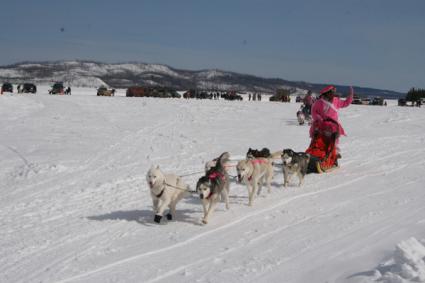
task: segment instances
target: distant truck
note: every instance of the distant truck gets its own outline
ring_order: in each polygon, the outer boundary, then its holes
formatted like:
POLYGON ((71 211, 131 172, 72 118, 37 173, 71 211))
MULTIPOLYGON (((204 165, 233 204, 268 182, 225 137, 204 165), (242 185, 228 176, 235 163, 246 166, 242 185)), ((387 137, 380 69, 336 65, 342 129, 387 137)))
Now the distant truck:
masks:
POLYGON ((35 84, 31 83, 25 83, 22 85, 21 92, 24 93, 31 93, 35 94, 37 92, 37 88, 35 84))
POLYGON ((129 87, 126 92, 126 96, 129 97, 149 97, 170 98, 179 98, 182 96, 179 94, 173 89, 162 87, 150 87, 136 86, 132 86, 134 87, 129 87))
POLYGON ((269 100, 270 101, 291 102, 290 101, 290 90, 286 89, 277 89, 276 92, 276 94, 270 97, 269 100))
POLYGON ((54 94, 64 95, 64 86, 62 82, 57 82, 55 83, 54 83, 51 89, 50 91, 49 89, 49 94, 56 95, 54 94))
POLYGON ((102 86, 98 88, 97 92, 97 96, 114 96, 115 92, 115 89, 111 89, 109 90, 104 86, 102 86))
POLYGON ((370 105, 376 105, 383 106, 384 104, 384 99, 381 97, 375 97, 370 101, 370 105))
POLYGON ((405 98, 402 98, 398 99, 398 106, 407 106, 407 102, 405 98))
POLYGON ((9 92, 13 93, 13 85, 10 83, 7 82, 3 83, 3 84, 1 88, 1 93, 3 94, 5 92, 9 92))
POLYGON ((361 105, 362 103, 362 101, 360 97, 356 95, 354 95, 352 102, 352 104, 356 104, 361 105))

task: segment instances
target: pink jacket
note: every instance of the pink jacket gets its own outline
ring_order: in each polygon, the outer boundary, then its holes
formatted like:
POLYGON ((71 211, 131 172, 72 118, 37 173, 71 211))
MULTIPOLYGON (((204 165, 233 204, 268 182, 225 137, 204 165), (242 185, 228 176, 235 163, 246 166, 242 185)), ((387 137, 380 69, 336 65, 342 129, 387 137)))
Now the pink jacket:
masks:
POLYGON ((345 135, 345 132, 338 119, 338 111, 340 108, 344 108, 350 105, 353 99, 353 94, 351 94, 344 100, 337 97, 333 98, 332 102, 327 101, 323 98, 318 99, 313 105, 311 110, 313 122, 310 128, 310 136, 312 137, 316 130, 327 130, 333 133, 337 132, 341 135, 345 135), (335 122, 326 122, 330 119, 335 122))
POLYGON ((314 102, 314 99, 312 95, 308 95, 304 97, 303 102, 306 106, 312 106, 314 102))

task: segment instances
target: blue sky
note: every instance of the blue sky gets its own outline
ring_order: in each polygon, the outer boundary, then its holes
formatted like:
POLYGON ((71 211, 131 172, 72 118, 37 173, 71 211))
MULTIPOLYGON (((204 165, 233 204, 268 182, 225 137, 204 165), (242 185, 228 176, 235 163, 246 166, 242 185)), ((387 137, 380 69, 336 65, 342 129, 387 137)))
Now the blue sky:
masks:
POLYGON ((41 1, 1 0, 2 15, 0 29, 0 66, 23 61, 37 61, 71 59, 85 59, 107 62, 135 61, 166 64, 174 68, 195 70, 215 68, 266 77, 320 83, 344 84, 387 89, 405 92, 411 87, 425 87, 425 0, 361 0, 237 1, 228 0, 204 1, 163 1, 159 0, 145 1, 71 0, 41 1))

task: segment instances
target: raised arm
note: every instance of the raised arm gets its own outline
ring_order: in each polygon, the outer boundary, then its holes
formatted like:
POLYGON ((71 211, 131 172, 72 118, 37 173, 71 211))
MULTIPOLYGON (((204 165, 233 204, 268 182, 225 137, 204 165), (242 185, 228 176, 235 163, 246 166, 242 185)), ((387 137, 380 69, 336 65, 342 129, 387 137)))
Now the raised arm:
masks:
POLYGON ((352 102, 354 94, 354 91, 352 86, 350 86, 350 91, 349 95, 345 100, 339 99, 338 99, 337 103, 337 107, 339 108, 343 108, 349 106, 352 102))

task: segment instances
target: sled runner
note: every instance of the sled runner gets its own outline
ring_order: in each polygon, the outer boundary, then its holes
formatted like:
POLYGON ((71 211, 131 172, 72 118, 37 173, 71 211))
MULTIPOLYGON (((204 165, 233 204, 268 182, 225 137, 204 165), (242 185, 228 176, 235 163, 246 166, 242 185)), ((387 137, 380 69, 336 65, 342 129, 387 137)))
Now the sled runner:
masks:
POLYGON ((308 168, 308 173, 321 173, 328 172, 338 167, 338 163, 337 161, 338 157, 337 150, 335 143, 338 132, 331 130, 334 126, 328 123, 332 123, 332 121, 325 121, 318 131, 316 131, 314 136, 311 141, 310 146, 307 148, 306 153, 309 153, 311 156, 308 168))

